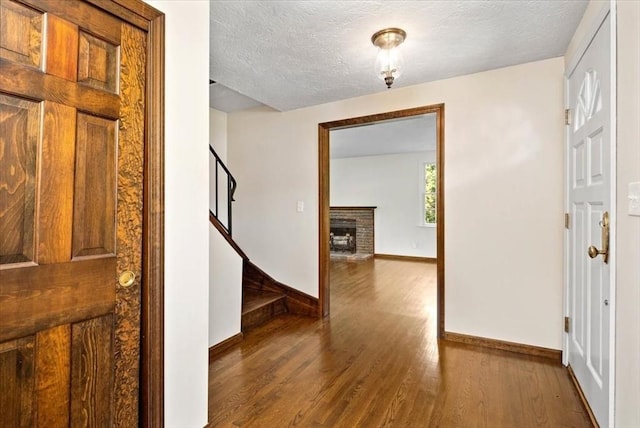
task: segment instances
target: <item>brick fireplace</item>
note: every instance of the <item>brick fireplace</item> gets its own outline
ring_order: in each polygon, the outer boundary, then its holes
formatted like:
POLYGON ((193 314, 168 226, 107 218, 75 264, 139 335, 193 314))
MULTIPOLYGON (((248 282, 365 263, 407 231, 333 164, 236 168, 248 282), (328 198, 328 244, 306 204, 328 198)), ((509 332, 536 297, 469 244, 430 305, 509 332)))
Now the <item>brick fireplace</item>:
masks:
POLYGON ((361 258, 367 258, 373 256, 374 252, 374 211, 376 207, 354 207, 330 207, 330 230, 332 234, 330 237, 330 247, 332 256, 338 256, 346 254, 357 255, 361 258))

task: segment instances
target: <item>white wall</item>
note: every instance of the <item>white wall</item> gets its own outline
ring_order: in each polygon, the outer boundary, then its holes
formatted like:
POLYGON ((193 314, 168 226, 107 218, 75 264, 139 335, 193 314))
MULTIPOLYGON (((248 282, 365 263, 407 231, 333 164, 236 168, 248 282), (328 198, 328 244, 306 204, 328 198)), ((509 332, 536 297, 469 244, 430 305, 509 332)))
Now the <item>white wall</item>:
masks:
POLYGON ((618 86, 617 97, 618 129, 617 155, 618 166, 617 187, 618 185, 617 250, 616 336, 616 424, 620 427, 640 426, 640 246, 640 218, 627 215, 628 206, 627 191, 628 183, 640 181, 640 7, 640 2, 618 2, 618 86))
POLYGON ((330 159, 330 197, 332 206, 377 206, 375 213, 375 253, 382 254, 427 257, 436 258, 435 227, 422 226, 422 212, 424 185, 424 162, 435 162, 435 151, 428 152, 330 159))
POLYGON ((228 243, 214 226, 210 225, 209 231, 210 253, 209 263, 210 271, 209 308, 209 346, 215 345, 239 333, 241 329, 242 283, 242 259, 228 243))
POLYGON ((207 422, 208 400, 208 288, 209 284, 208 199, 208 177, 207 142, 209 138, 208 111, 209 1, 184 2, 148 0, 149 4, 166 13, 166 53, 165 144, 166 150, 165 183, 165 425, 169 428, 203 427, 207 422))
POLYGON ((210 144, 224 163, 227 163, 227 113, 211 108, 209 108, 209 115, 210 144))
POLYGON ((558 58, 393 90, 382 89, 377 94, 286 112, 277 112, 264 107, 228 114, 228 159, 239 180, 235 237, 256 263, 277 279, 315 297, 318 293, 318 123, 364 115, 445 102, 446 292, 446 329, 450 331, 558 349, 561 345, 562 297, 563 58, 558 58), (296 200, 305 201, 305 212, 296 213, 296 200))
MULTIPOLYGON (((229 217, 227 201, 229 178, 220 165, 216 174, 216 157, 209 155, 209 208, 217 217, 225 227, 229 227, 229 217)), ((223 163, 227 165, 227 113, 211 108, 209 111, 209 118, 210 136, 209 143, 223 163)))
POLYGON ((627 190, 628 182, 640 182, 640 2, 622 1, 617 3, 618 11, 618 89, 617 94, 618 134, 617 148, 618 152, 617 201, 617 272, 616 315, 616 427, 640 427, 640 257, 640 217, 632 217, 627 214, 628 207, 627 190))
MULTIPOLYGON (((230 219, 229 218, 229 209, 227 205, 227 197, 229 185, 229 177, 221 166, 216 164, 216 157, 209 155, 209 209, 225 227, 229 228, 230 219)), ((220 159, 226 166, 227 162, 227 113, 214 109, 209 109, 209 126, 210 132, 209 139, 209 143, 220 159)))
MULTIPOLYGON (((209 260, 210 275, 209 280, 209 347, 215 345, 239 333, 241 328, 242 282, 242 259, 228 243, 214 226, 209 225, 209 234, 210 251, 209 260)), ((227 155, 227 114, 211 108, 209 112, 210 144, 225 163, 227 155)), ((212 197, 215 184, 213 171, 210 170, 210 202, 212 197)), ((225 201, 226 193, 222 192, 221 201, 225 201)))

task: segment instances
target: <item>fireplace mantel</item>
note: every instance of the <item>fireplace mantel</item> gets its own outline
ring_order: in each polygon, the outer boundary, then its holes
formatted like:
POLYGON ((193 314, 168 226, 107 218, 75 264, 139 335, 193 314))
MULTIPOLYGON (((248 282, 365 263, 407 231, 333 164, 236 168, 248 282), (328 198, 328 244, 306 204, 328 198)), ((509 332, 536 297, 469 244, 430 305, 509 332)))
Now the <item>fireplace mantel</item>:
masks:
POLYGON ((362 210, 367 209, 373 210, 377 208, 377 206, 332 206, 331 205, 330 210, 362 210))

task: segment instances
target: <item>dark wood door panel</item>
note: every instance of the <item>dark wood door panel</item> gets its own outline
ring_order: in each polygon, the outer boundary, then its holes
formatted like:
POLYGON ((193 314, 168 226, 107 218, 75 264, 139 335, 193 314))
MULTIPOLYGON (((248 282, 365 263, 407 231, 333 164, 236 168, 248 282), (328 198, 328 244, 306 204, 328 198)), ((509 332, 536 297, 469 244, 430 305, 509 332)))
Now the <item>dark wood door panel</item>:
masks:
POLYGON ((0 1, 0 57, 6 58, 17 63, 31 67, 42 68, 42 53, 43 13, 12 1, 0 1))
POLYGON ((40 103, 0 94, 0 238, 0 266, 15 263, 35 261, 34 221, 36 186, 36 166, 38 149, 40 114, 40 103))
POLYGON ((28 428, 34 426, 34 387, 35 383, 34 356, 34 338, 33 336, 0 344, 0 426, 5 427, 28 428))
POLYGON ((115 257, 74 262, 0 270, 0 341, 26 336, 48 327, 73 322, 106 314, 114 310, 116 288, 115 257))
POLYGON ((71 335, 71 327, 68 323, 39 332, 36 336, 36 377, 37 427, 68 426, 69 416, 70 396, 69 392, 71 363, 70 357, 71 335))
POLYGON ((0 261, 0 265, 33 261, 41 264, 65 262, 76 256, 115 255, 115 239, 117 122, 81 113, 70 107, 48 101, 42 103, 0 94, 0 188, 0 261), (44 113, 42 142, 39 149, 39 136, 41 125, 41 105, 44 113), (34 220, 36 205, 41 207, 38 219, 34 220), (73 238, 70 230, 73 220, 73 238), (36 190, 38 180, 42 185, 36 190), (36 178, 39 169, 40 181, 36 178))
POLYGON ((113 402, 112 390, 113 386, 113 315, 107 315, 103 317, 92 319, 72 325, 72 339, 71 358, 72 362, 71 379, 71 427, 107 427, 112 426, 113 402))
POLYGON ((30 336, 0 343, 0 426, 5 427, 88 427, 108 427, 113 425, 113 350, 114 332, 113 315, 108 315, 51 328, 30 336))
POLYGON ((78 82, 99 89, 114 93, 118 93, 118 84, 119 50, 118 46, 107 41, 99 39, 84 31, 80 31, 79 36, 78 82))
POLYGON ((117 164, 117 122, 85 114, 79 113, 77 117, 77 131, 75 165, 75 180, 73 226, 73 257, 104 255, 115 255, 116 248, 115 221, 116 206, 117 164))
POLYGON ((46 101, 44 103, 43 126, 40 177, 40 187, 37 200, 38 210, 37 233, 37 246, 36 263, 41 264, 60 263, 69 261, 71 257, 71 230, 73 203, 76 118, 76 109, 62 104, 46 101))
POLYGON ((54 15, 48 13, 46 23, 47 26, 46 31, 47 36, 46 47, 47 51, 45 73, 59 77, 74 82, 77 80, 78 50, 78 27, 74 24, 60 18, 54 15))

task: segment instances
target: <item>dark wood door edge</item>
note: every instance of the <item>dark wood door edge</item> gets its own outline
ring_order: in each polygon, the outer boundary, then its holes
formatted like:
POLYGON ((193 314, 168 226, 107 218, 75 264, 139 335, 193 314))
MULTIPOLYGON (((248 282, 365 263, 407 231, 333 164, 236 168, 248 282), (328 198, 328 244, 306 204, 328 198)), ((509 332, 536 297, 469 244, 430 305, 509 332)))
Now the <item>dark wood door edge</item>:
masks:
POLYGON ((319 193, 318 197, 319 205, 318 243, 319 249, 319 288, 318 292, 319 300, 319 316, 328 316, 330 312, 330 287, 329 272, 330 260, 328 239, 330 227, 329 221, 330 201, 329 188, 330 162, 329 158, 330 130, 335 128, 350 127, 387 120, 415 116, 432 113, 436 113, 436 153, 437 175, 437 204, 436 251, 439 256, 436 261, 437 267, 437 338, 443 338, 445 331, 445 210, 444 174, 445 164, 444 158, 445 148, 444 130, 445 110, 445 104, 425 106, 322 123, 318 123, 318 179, 319 193))
POLYGON ((494 339, 457 333, 445 332, 444 339, 448 341, 462 343, 496 349, 548 359, 561 364, 562 358, 562 351, 548 348, 494 339))
POLYGON ((583 407, 587 414, 594 428, 599 428, 599 425, 592 410, 576 377, 575 374, 570 365, 567 365, 567 371, 569 376, 573 384, 581 402, 583 407))
POLYGON ((95 1, 91 2, 117 16, 147 30, 147 58, 145 128, 143 216, 143 240, 141 298, 141 360, 139 388, 139 426, 152 427, 164 427, 164 182, 164 102, 165 18, 164 14, 140 0, 95 1))

